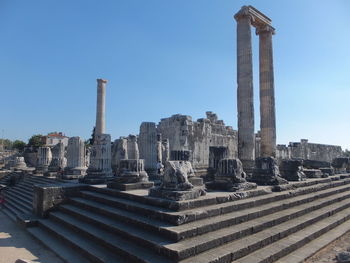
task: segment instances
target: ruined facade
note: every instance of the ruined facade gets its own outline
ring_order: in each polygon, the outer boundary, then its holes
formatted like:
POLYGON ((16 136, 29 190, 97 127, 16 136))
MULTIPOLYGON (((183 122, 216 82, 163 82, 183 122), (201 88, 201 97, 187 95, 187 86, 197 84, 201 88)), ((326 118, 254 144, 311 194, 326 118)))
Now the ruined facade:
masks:
POLYGON ((303 139, 299 142, 290 142, 288 146, 284 145, 277 145, 277 156, 279 159, 296 158, 304 159, 321 161, 330 162, 335 158, 342 156, 342 150, 341 146, 321 144, 309 143, 307 139, 303 139))
MULTIPOLYGON (((197 171, 202 170, 206 172, 207 168, 211 167, 215 168, 221 158, 233 158, 237 157, 237 131, 232 130, 232 127, 226 126, 222 120, 218 120, 217 115, 211 112, 207 112, 206 117, 193 122, 191 116, 177 114, 170 117, 161 119, 158 125, 152 122, 143 122, 140 127, 140 133, 138 139, 138 143, 140 158, 145 159, 145 169, 149 171, 156 170, 157 161, 160 161, 164 163, 172 157, 172 152, 179 151, 189 151, 189 160, 197 171)), ((116 157, 119 154, 115 152, 113 153, 116 157)))

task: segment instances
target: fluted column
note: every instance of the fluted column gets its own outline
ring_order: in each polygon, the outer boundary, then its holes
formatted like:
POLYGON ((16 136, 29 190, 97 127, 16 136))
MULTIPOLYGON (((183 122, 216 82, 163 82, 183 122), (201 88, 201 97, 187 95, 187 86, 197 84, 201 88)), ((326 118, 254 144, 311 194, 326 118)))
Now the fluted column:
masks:
POLYGON ((104 134, 105 132, 105 86, 107 82, 107 80, 99 79, 97 79, 97 100, 96 119, 95 134, 104 134))
POLYGON ((272 40, 272 36, 275 32, 274 28, 270 26, 266 25, 257 28, 256 33, 259 37, 259 68, 260 90, 260 118, 261 140, 261 156, 264 157, 276 157, 276 127, 275 106, 274 83, 273 56, 272 40))
POLYGON ((234 17, 237 22, 237 99, 238 121, 238 155, 240 160, 244 163, 247 161, 253 161, 255 158, 254 125, 254 113, 253 90, 253 79, 252 56, 251 25, 253 17, 249 13, 248 7, 243 6, 239 12, 234 17))

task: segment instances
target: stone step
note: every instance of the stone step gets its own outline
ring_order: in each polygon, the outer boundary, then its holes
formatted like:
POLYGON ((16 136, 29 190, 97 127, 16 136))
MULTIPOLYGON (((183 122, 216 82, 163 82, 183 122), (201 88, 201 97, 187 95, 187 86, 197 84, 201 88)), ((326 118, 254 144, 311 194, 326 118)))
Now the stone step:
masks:
POLYGON ((5 196, 6 200, 9 196, 13 200, 19 201, 25 207, 32 207, 32 198, 28 199, 27 197, 23 197, 23 196, 16 193, 17 192, 10 191, 6 191, 5 196))
POLYGON ((26 194, 31 195, 33 194, 33 189, 32 187, 28 187, 21 184, 16 185, 15 187, 7 188, 10 189, 15 189, 20 191, 26 194))
POLYGON ((74 249, 69 246, 63 241, 57 238, 53 235, 39 227, 30 227, 26 229, 35 239, 36 239, 46 247, 52 251, 60 258, 65 262, 72 263, 88 263, 91 261, 89 261, 81 255, 77 253, 74 249))
POLYGON ((50 219, 53 220, 68 229, 68 228, 83 236, 85 236, 88 240, 100 245, 111 250, 131 262, 145 262, 160 263, 171 262, 153 252, 149 249, 139 246, 133 242, 131 242, 127 239, 123 239, 118 235, 105 230, 98 227, 93 224, 87 223, 80 220, 70 215, 59 212, 50 212, 50 219))
POLYGON ((119 262, 123 263, 128 261, 123 260, 120 256, 95 243, 79 233, 67 228, 48 219, 42 219, 38 221, 40 229, 57 239, 64 243, 66 247, 70 247, 77 253, 81 254, 87 261, 92 262, 104 263, 107 262, 119 262))
MULTIPOLYGON (((287 221, 315 210, 350 197, 350 193, 345 194, 341 192, 340 193, 322 200, 318 200, 311 203, 309 202, 297 208, 286 209, 284 213, 269 214, 265 216, 249 222, 245 222, 233 228, 227 229, 222 229, 214 233, 210 233, 176 243, 171 243, 167 240, 162 239, 148 232, 138 230, 134 227, 127 224, 118 222, 100 215, 69 205, 64 205, 59 208, 63 211, 76 216, 81 219, 102 227, 107 230, 111 231, 145 246, 151 248, 157 252, 167 256, 167 257, 180 259, 188 256, 192 256, 214 247, 219 246, 227 242, 252 234, 270 227, 287 221)), ((216 223, 216 218, 212 218, 212 223, 216 223)), ((175 228, 180 228, 183 226, 178 226, 175 228)), ((210 229, 211 232, 216 229, 210 229)), ((287 208, 288 203, 285 203, 287 208)))
POLYGON ((114 207, 101 203, 95 201, 77 197, 73 197, 75 198, 70 198, 70 203, 76 207, 82 208, 114 219, 119 221, 133 225, 136 227, 140 227, 147 230, 152 231, 172 240, 177 242, 178 238, 177 235, 172 231, 167 230, 166 227, 172 226, 168 223, 164 222, 154 219, 148 217, 144 215, 137 214, 114 207))
MULTIPOLYGON (((248 236, 226 243, 219 247, 213 249, 209 249, 202 253, 187 259, 181 261, 181 263, 196 262, 231 262, 247 255, 255 251, 273 243, 294 233, 314 224, 319 221, 344 210, 347 215, 350 211, 350 203, 347 199, 325 207, 293 219, 289 220, 286 222, 270 227, 264 230, 248 236)), ((212 234, 215 234, 219 231, 217 231, 212 234)))
MULTIPOLYGON (((263 216, 249 221, 245 221, 240 224, 228 227, 222 228, 213 232, 209 232, 205 234, 200 235, 175 243, 164 246, 164 251, 168 256, 177 258, 178 259, 183 259, 222 245, 229 242, 248 236, 289 221, 308 214, 318 209, 331 209, 332 204, 334 204, 350 198, 350 192, 346 193, 347 194, 342 193, 309 203, 304 204, 281 211, 263 216)), ((216 221, 214 217, 212 221, 216 221)))
POLYGON ((5 195, 5 204, 8 203, 10 203, 15 207, 22 213, 26 214, 27 213, 31 213, 32 207, 32 205, 27 205, 25 202, 25 201, 19 199, 18 197, 10 195, 6 195, 6 192, 5 195))
POLYGON ((350 185, 343 185, 341 186, 332 188, 309 194, 292 197, 286 200, 285 199, 254 207, 222 214, 218 215, 218 216, 206 218, 201 220, 187 223, 180 226, 174 226, 166 227, 167 230, 176 232, 177 240, 184 239, 219 229, 251 220, 296 206, 312 202, 318 199, 333 195, 338 193, 342 193, 350 190, 350 185))
MULTIPOLYGON (((68 214, 79 220, 92 224, 101 228, 109 232, 115 233, 117 235, 133 242, 142 246, 153 249, 157 253, 163 244, 171 243, 171 241, 158 235, 154 232, 135 227, 127 222, 121 222, 103 215, 68 204, 69 205, 62 205, 58 208, 63 213, 68 214)), ((54 217, 61 214, 55 213, 50 214, 54 217)))
MULTIPOLYGON (((287 237, 282 239, 277 242, 260 249, 253 253, 234 262, 245 263, 255 262, 259 263, 274 262, 280 258, 279 262, 287 263, 288 262, 304 262, 307 256, 311 256, 315 252, 327 244, 323 240, 319 243, 322 236, 333 236, 332 241, 341 235, 340 231, 344 232, 344 228, 350 231, 350 209, 345 209, 345 210, 324 219, 311 225, 302 230, 292 234, 287 237), (285 259, 280 259, 285 256, 288 255, 285 259), (336 231, 335 228, 339 228, 336 231)), ((330 243, 331 239, 326 241, 330 243)))
POLYGON ((22 208, 18 206, 18 205, 11 202, 6 201, 3 205, 5 213, 6 212, 6 209, 8 213, 6 213, 6 214, 10 216, 10 218, 16 221, 16 216, 18 215, 25 214, 29 214, 32 212, 30 211, 22 208))
POLYGON ((245 199, 262 195, 264 195, 273 191, 282 191, 300 188, 320 184, 328 183, 332 181, 336 181, 342 179, 350 178, 350 174, 345 174, 343 175, 331 176, 327 178, 322 178, 310 179, 306 181, 294 182, 290 182, 290 184, 281 186, 260 186, 256 189, 242 192, 222 192, 218 193, 216 190, 214 194, 209 191, 206 196, 203 196, 197 199, 178 202, 155 198, 147 196, 148 194, 148 190, 129 191, 118 191, 118 190, 100 187, 90 186, 90 190, 97 192, 115 196, 159 207, 168 208, 174 211, 181 211, 189 209, 198 208, 209 205, 219 204, 219 203, 235 201, 243 198, 245 199))
POLYGON ((33 196, 32 192, 22 191, 23 190, 17 187, 14 188, 11 188, 6 191, 6 192, 10 192, 22 197, 23 198, 28 199, 26 200, 31 200, 32 202, 33 196))
POLYGON ((174 241, 177 241, 219 229, 250 220, 295 206, 310 202, 319 198, 323 198, 335 194, 350 190, 350 185, 342 185, 340 186, 324 190, 315 193, 292 197, 287 200, 284 199, 279 201, 239 211, 235 211, 208 218, 203 219, 199 221, 192 222, 179 226, 165 225, 160 221, 149 219, 145 216, 126 211, 122 209, 112 207, 94 201, 81 198, 71 198, 73 204, 89 210, 109 216, 120 221, 135 225, 135 226, 150 230, 174 241))
POLYGON ((350 220, 343 223, 315 239, 314 239, 300 248, 297 249, 282 258, 278 259, 277 263, 301 263, 312 256, 325 247, 345 234, 350 231, 350 220))
POLYGON ((33 183, 50 184, 57 184, 58 182, 58 181, 50 179, 39 177, 29 177, 31 178, 26 178, 25 181, 28 182, 33 183))
POLYGON ((283 192, 271 193, 267 195, 262 195, 245 199, 206 206, 202 208, 197 208, 176 212, 166 209, 140 203, 135 201, 122 199, 117 197, 90 191, 81 191, 81 196, 87 199, 93 200, 135 213, 146 214, 153 218, 168 222, 175 225, 179 225, 218 215, 253 207, 261 206, 261 205, 284 199, 290 198, 294 196, 303 195, 338 186, 350 184, 350 179, 344 179, 346 180, 334 181, 329 181, 325 183, 303 187, 296 190, 283 192))
POLYGON ((12 207, 14 206, 8 203, 4 203, 6 204, 3 204, 3 208, 2 210, 7 216, 14 221, 16 221, 16 215, 20 213, 22 213, 14 207, 12 207))

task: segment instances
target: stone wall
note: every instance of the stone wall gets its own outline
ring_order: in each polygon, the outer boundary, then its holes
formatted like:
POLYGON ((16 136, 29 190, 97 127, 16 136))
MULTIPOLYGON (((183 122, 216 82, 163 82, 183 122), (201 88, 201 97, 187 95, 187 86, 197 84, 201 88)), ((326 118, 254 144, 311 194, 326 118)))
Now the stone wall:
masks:
MULTIPOLYGON (((328 162, 332 162, 333 159, 342 156, 342 150, 341 146, 321 144, 309 143, 307 139, 303 139, 299 142, 290 142, 288 146, 286 145, 277 145, 276 158, 278 160, 296 158, 300 159, 320 161, 328 162)), ((255 141, 258 143, 258 140, 255 141)))
POLYGON ((169 139, 169 144, 170 152, 182 150, 186 150, 191 152, 190 161, 192 162, 194 169, 207 169, 211 165, 216 166, 220 158, 237 158, 237 131, 233 130, 231 126, 226 126, 222 120, 218 120, 217 115, 211 112, 206 112, 207 117, 193 121, 190 116, 177 114, 167 118, 162 119, 157 127, 157 132, 161 134, 163 139, 169 139))
POLYGON ((330 145, 310 143, 309 144, 308 140, 302 139, 301 142, 290 142, 288 146, 289 150, 290 148, 291 156, 294 158, 298 158, 314 160, 322 161, 331 162, 334 158, 343 156, 342 155, 342 150, 341 146, 330 145))

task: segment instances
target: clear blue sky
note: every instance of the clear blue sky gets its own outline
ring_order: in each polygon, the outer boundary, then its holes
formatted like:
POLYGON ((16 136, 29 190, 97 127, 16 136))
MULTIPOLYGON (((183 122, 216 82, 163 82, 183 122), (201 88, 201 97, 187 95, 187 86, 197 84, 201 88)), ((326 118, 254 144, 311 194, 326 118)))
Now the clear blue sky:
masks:
MULTIPOLYGON (((277 127, 277 142, 284 144, 306 138, 313 142, 339 145, 350 150, 350 0, 237 1, 229 0, 121 0, 117 1, 59 0, 26 1, 10 0, 0 0, 0 30, 1 34, 0 63, 1 100, 0 105, 0 132, 4 131, 4 138, 27 140, 32 134, 62 131, 69 136, 89 137, 95 121, 96 93, 96 78, 108 78, 106 106, 106 129, 113 139, 125 135, 138 133, 140 122, 145 121, 157 122, 162 118, 178 113, 189 115, 195 120, 204 116, 207 110, 213 111, 229 125, 237 129, 236 89, 236 24, 232 16, 244 5, 251 4, 271 18, 277 34, 273 37, 274 53, 277 127)), ((253 35, 254 76, 256 129, 259 130, 258 71, 258 37, 253 35)))

